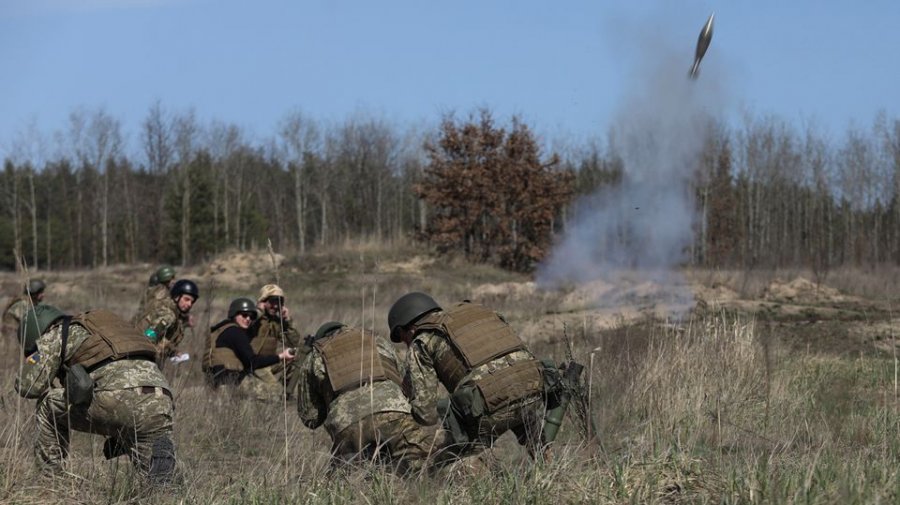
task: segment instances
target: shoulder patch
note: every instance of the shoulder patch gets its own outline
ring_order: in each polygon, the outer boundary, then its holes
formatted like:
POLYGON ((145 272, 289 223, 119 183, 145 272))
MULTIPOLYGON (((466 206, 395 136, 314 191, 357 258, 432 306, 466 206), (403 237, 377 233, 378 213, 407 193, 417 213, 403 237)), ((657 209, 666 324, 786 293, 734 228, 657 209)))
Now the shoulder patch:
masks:
POLYGON ((40 352, 34 352, 34 353, 28 356, 26 360, 27 364, 33 365, 39 363, 41 358, 40 352))

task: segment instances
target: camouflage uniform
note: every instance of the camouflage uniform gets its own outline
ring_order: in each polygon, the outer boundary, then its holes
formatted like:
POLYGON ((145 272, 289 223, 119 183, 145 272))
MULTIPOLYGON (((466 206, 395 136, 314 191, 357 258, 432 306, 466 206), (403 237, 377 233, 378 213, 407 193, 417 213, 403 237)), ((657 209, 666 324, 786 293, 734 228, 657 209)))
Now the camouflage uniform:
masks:
MULTIPOLYGON (((419 471, 426 460, 434 441, 427 430, 421 429, 410 414, 411 408, 399 385, 391 380, 381 380, 338 393, 329 403, 327 398, 331 395, 328 375, 323 355, 318 348, 313 348, 299 370, 303 378, 299 381, 298 396, 298 413, 305 425, 311 429, 324 425, 333 442, 332 453, 336 462, 350 462, 358 458, 365 458, 373 455, 366 453, 385 446, 389 457, 399 465, 398 469, 401 473, 419 471)), ((397 358, 394 350, 388 342, 381 338, 377 338, 377 353, 396 364, 397 358)))
POLYGON ((147 307, 151 304, 161 302, 170 297, 169 290, 166 285, 160 284, 157 284, 150 286, 145 290, 139 303, 138 309, 132 319, 132 323, 137 327, 140 323, 141 319, 145 315, 147 307))
POLYGON ((178 353, 178 346, 184 338, 184 329, 190 316, 181 313, 173 299, 168 296, 161 298, 156 298, 147 306, 144 314, 138 318, 135 326, 143 333, 150 329, 154 330, 157 336, 156 344, 157 348, 157 364, 161 367, 167 358, 174 356, 178 353))
MULTIPOLYGON (((71 429, 109 437, 108 443, 121 449, 123 454, 128 454, 137 468, 144 473, 149 472, 155 444, 162 440, 172 441, 174 406, 168 383, 157 367, 149 360, 123 359, 102 365, 90 372, 94 385, 93 399, 87 406, 68 406, 64 388, 54 384, 61 365, 60 360, 62 325, 57 324, 37 339, 38 351, 28 357, 16 382, 16 389, 23 397, 39 399, 36 408, 37 437, 35 441, 35 452, 38 465, 45 471, 61 471, 68 454, 71 429)), ((66 361, 70 360, 90 334, 82 325, 71 324, 66 349, 66 361)))
POLYGON ((282 363, 260 369, 256 371, 257 378, 266 382, 285 386, 288 396, 293 397, 297 387, 298 380, 301 374, 299 368, 311 348, 305 344, 302 337, 290 320, 283 320, 277 316, 271 316, 263 310, 262 315, 254 321, 249 330, 251 337, 251 346, 256 354, 265 355, 272 355, 277 354, 279 348, 294 348, 296 352, 294 361, 286 365, 282 363))
POLYGON ((3 333, 8 333, 11 337, 17 341, 19 340, 17 333, 21 321, 27 311, 31 305, 30 297, 26 295, 20 295, 11 299, 3 313, 2 317, 3 333))
MULTIPOLYGON (((493 412, 459 416, 470 442, 464 446, 452 448, 456 453, 475 454, 491 446, 498 437, 510 429, 514 432, 520 444, 525 445, 531 454, 535 454, 539 446, 544 404, 542 394, 536 391, 515 400, 493 412)), ((440 377, 436 369, 437 364, 459 359, 457 352, 442 334, 432 331, 422 331, 417 333, 411 344, 407 359, 407 374, 404 385, 409 389, 413 415, 424 424, 433 425, 439 421, 436 406, 438 398, 438 384, 445 381, 446 377, 440 377)), ((457 390, 473 386, 481 379, 492 376, 514 364, 535 359, 527 349, 520 349, 499 357, 472 369, 457 386, 457 390)))

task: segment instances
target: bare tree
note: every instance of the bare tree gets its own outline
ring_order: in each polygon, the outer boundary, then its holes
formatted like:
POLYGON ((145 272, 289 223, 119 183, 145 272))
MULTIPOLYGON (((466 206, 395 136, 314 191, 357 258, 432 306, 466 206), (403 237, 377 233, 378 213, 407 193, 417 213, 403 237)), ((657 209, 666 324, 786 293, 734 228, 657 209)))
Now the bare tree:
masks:
POLYGON ((37 212, 38 208, 35 191, 35 170, 42 167, 46 164, 47 146, 46 138, 39 130, 35 122, 31 121, 23 130, 17 133, 13 149, 13 156, 24 169, 27 180, 29 192, 29 199, 26 205, 30 214, 32 246, 32 256, 29 268, 35 270, 39 268, 38 245, 38 227, 37 212))
MULTIPOLYGON (((221 213, 222 217, 221 229, 225 244, 232 244, 232 229, 236 230, 234 244, 239 242, 240 189, 234 196, 235 190, 231 183, 240 168, 233 158, 234 153, 245 143, 241 129, 237 125, 214 122, 209 129, 209 141, 210 151, 218 170, 216 181, 217 188, 214 194, 214 215, 221 213), (236 202, 238 209, 237 217, 233 219, 231 210, 232 200, 236 202)), ((219 235, 219 224, 217 216, 214 223, 215 233, 219 235)))
MULTIPOLYGON (((298 110, 288 114, 280 123, 279 134, 281 141, 281 148, 285 152, 286 164, 293 174, 293 180, 299 251, 303 255, 306 251, 306 221, 304 213, 307 194, 307 186, 305 174, 306 160, 319 151, 321 139, 317 124, 298 110)), ((323 236, 325 223, 325 209, 324 204, 322 208, 323 236)))
POLYGON ((158 99, 150 108, 141 126, 141 137, 143 149, 148 163, 148 170, 152 173, 166 173, 171 166, 174 152, 172 126, 158 99))
POLYGON ((178 166, 178 179, 182 188, 181 197, 180 229, 181 233, 181 255, 182 265, 187 265, 190 260, 191 216, 191 179, 189 175, 188 165, 194 152, 199 130, 194 111, 190 110, 177 116, 174 121, 175 153, 178 166))

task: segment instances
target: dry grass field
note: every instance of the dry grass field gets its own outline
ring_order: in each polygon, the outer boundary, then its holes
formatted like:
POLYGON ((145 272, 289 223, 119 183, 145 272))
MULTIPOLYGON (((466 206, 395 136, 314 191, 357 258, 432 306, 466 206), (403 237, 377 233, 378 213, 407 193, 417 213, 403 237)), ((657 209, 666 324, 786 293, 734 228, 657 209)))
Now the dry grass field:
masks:
MULTIPOLYGON (((540 290, 524 276, 432 256, 414 248, 356 245, 339 250, 289 258, 234 253, 178 274, 198 280, 203 294, 195 308, 198 325, 187 339, 187 349, 196 359, 205 336, 202 328, 222 317, 229 301, 277 278, 303 332, 312 332, 323 321, 336 319, 386 332, 386 312, 393 300, 410 289, 431 292, 440 303, 473 298, 500 310, 540 356, 563 361, 568 338, 575 358, 588 366, 589 409, 596 437, 586 441, 577 416, 567 418, 550 461, 534 465, 509 435, 483 460, 444 469, 435 474, 401 479, 375 464, 326 476, 329 441, 323 430, 309 431, 299 421, 293 403, 262 404, 206 389, 197 359, 166 368, 176 396, 176 439, 184 486, 174 492, 153 494, 136 482, 126 459, 106 461, 101 454, 102 438, 75 433, 68 475, 47 478, 34 471, 32 454, 33 402, 17 398, 12 386, 19 362, 15 344, 5 338, 0 344, 3 373, 0 382, 0 503, 631 503, 897 503, 900 499, 896 339, 899 271, 832 271, 820 285, 809 272, 765 272, 687 271, 665 282, 634 272, 552 292, 540 290)), ((71 313, 102 306, 130 317, 153 264, 95 271, 48 272, 47 301, 71 313)), ((7 273, 0 277, 6 295, 18 289, 19 278, 7 273)))

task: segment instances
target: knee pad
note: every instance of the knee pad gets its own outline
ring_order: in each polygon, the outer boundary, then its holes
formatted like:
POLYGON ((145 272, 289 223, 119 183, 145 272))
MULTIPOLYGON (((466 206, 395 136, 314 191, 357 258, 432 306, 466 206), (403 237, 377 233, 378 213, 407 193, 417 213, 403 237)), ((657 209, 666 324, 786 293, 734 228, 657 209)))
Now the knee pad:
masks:
POLYGON ((168 436, 164 436, 156 439, 153 443, 149 471, 149 478, 152 484, 157 485, 167 485, 173 483, 176 469, 175 448, 172 439, 168 436))

